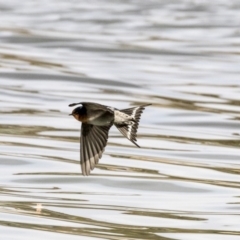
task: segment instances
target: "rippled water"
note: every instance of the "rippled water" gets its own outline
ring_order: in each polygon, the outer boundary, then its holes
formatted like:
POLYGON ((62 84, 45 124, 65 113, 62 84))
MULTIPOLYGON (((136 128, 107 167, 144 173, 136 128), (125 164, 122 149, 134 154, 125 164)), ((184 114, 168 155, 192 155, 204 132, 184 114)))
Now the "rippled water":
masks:
POLYGON ((39 239, 112 239, 116 240, 135 239, 224 239, 239 239, 240 231, 240 150, 240 64, 240 4, 238 0, 222 1, 197 1, 192 0, 172 1, 73 1, 48 0, 0 1, 0 165, 0 239, 14 240, 39 239), (142 148, 138 149, 113 127, 110 133, 109 143, 101 161, 89 177, 82 177, 79 165, 79 123, 68 115, 71 111, 67 104, 80 101, 91 101, 122 108, 147 103, 154 104, 145 110, 140 124, 138 142, 142 148))

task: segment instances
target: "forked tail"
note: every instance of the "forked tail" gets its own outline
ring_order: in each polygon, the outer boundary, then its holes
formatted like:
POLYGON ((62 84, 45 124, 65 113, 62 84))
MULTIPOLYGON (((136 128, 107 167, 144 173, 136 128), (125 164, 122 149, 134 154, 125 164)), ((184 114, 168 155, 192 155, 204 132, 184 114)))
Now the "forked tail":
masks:
POLYGON ((130 124, 114 124, 122 134, 138 147, 140 148, 140 146, 136 143, 137 139, 136 140, 138 127, 141 116, 142 113, 146 106, 152 105, 150 104, 145 104, 147 105, 142 105, 142 106, 125 109, 120 110, 120 111, 125 113, 134 118, 136 120, 130 124))

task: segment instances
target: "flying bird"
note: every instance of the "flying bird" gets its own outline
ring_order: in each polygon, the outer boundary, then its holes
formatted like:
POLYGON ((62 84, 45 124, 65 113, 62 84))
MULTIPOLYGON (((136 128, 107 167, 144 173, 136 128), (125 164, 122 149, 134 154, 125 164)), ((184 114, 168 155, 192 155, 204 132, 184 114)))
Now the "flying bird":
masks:
POLYGON ((71 114, 74 118, 82 123, 81 127, 80 148, 80 160, 82 172, 83 175, 89 175, 91 170, 93 170, 95 166, 98 162, 102 155, 107 144, 108 136, 109 131, 113 124, 114 124, 121 133, 134 144, 138 147, 141 147, 136 143, 137 131, 139 122, 142 112, 146 106, 152 105, 150 104, 142 105, 137 107, 129 108, 120 110, 115 108, 103 105, 97 103, 87 102, 80 102, 76 103, 69 104, 69 107, 80 105, 74 109, 71 114))

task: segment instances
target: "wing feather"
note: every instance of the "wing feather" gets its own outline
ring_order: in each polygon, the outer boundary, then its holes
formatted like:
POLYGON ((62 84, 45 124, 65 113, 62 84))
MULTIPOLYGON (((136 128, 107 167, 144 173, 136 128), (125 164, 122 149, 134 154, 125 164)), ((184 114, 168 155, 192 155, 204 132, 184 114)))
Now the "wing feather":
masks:
POLYGON ((101 157, 104 150, 106 146, 108 138, 108 134, 110 127, 111 129, 112 124, 108 126, 97 126, 89 124, 83 123, 82 124, 81 130, 80 151, 80 156, 81 162, 80 160, 83 175, 89 175, 91 170, 93 170, 95 166, 98 162, 101 157))

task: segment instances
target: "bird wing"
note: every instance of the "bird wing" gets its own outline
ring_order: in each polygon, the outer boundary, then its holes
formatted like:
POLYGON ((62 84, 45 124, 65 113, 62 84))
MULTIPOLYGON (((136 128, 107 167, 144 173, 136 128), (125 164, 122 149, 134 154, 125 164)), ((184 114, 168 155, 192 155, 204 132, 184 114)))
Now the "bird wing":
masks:
POLYGON ((107 143, 109 129, 111 128, 112 124, 108 126, 97 126, 89 124, 83 123, 82 124, 81 128, 80 151, 80 160, 82 172, 83 175, 88 175, 90 174, 90 170, 93 170, 95 166, 98 162, 100 158, 101 158, 107 143))
POLYGON ((135 122, 132 124, 118 124, 116 123, 114 124, 122 134, 138 147, 141 147, 135 142, 137 141, 136 136, 137 138, 137 132, 139 123, 141 116, 142 113, 146 106, 152 105, 150 104, 145 104, 147 105, 142 105, 142 106, 125 109, 120 110, 120 111, 125 113, 134 118, 135 122))

